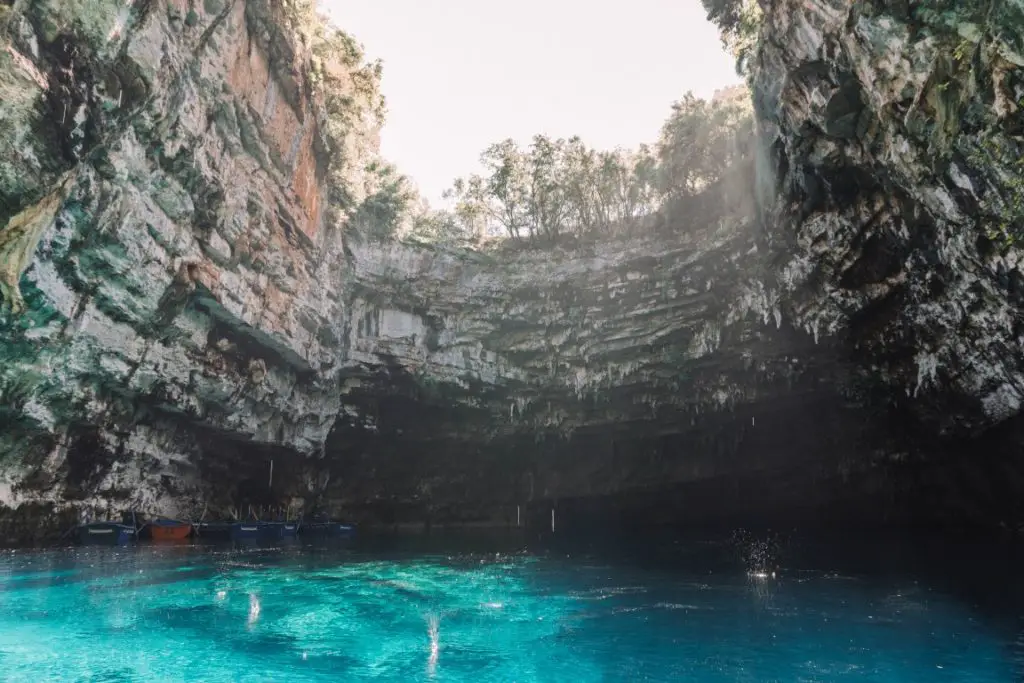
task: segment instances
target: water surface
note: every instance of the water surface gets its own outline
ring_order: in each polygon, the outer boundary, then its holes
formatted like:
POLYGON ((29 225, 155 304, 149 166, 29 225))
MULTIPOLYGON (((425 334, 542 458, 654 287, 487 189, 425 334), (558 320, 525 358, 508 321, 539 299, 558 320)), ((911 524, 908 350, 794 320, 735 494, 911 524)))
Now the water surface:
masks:
POLYGON ((651 553, 605 552, 588 547, 525 549, 523 543, 362 542, 352 546, 292 546, 281 548, 194 546, 71 549, 0 554, 0 678, 4 681, 413 681, 835 681, 1020 681, 1022 649, 1016 587, 995 585, 1012 579, 1012 571, 987 581, 935 570, 934 560, 902 561, 923 558, 900 545, 874 547, 872 561, 859 563, 806 546, 767 559, 723 541, 660 540, 646 545, 651 553))

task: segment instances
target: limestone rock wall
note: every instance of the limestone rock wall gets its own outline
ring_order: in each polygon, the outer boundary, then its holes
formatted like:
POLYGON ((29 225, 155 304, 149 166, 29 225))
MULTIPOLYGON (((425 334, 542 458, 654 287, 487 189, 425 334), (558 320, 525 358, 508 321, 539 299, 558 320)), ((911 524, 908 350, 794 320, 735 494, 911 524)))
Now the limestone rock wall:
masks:
MULTIPOLYGON (((328 165, 345 164, 353 192, 362 185, 359 171, 374 150, 376 131, 365 121, 353 120, 341 160, 328 156, 321 103, 307 77, 309 56, 283 5, 259 0, 121 2, 48 0, 5 7, 0 72, 0 206, 3 313, 0 324, 0 503, 14 520, 87 507, 103 515, 131 507, 152 513, 194 515, 205 507, 217 515, 240 506, 317 500, 355 505, 385 497, 414 503, 433 486, 438 504, 487 496, 483 481, 501 471, 520 479, 535 465, 509 450, 526 441, 555 443, 609 429, 633 437, 692 429, 708 411, 725 413, 774 399, 805 378, 811 391, 833 371, 817 368, 814 354, 795 354, 809 339, 783 326, 779 304, 763 286, 749 192, 722 193, 715 210, 663 235, 613 244, 489 256, 403 244, 367 244, 326 219, 328 165), (459 482, 462 471, 474 472, 475 482, 459 482), (417 460, 404 453, 425 443, 417 460)), ((615 476, 590 480, 561 473, 559 485, 542 478, 531 485, 537 494, 616 490, 615 476)), ((691 465, 679 477, 700 476, 691 465)))
MULTIPOLYGON (((113 0, 18 2, 0 14, 5 36, 0 53, 0 213, 4 311, 0 319, 0 502, 9 506, 31 501, 133 504, 172 512, 210 485, 196 463, 203 449, 216 451, 218 435, 306 454, 320 450, 339 409, 336 376, 346 317, 342 292, 346 268, 340 227, 324 222, 326 154, 320 107, 305 78, 307 56, 291 35, 281 3, 237 0, 126 2, 113 0)), ((354 127, 350 148, 365 155, 373 151, 376 132, 354 127)), ((356 174, 362 162, 354 155, 349 163, 356 174)))
POLYGON ((517 504, 596 495, 798 467, 837 475, 860 447, 841 347, 794 327, 783 318, 783 303, 767 286, 764 235, 755 221, 751 193, 710 193, 714 212, 664 234, 566 249, 521 251, 492 256, 405 245, 354 244, 347 354, 342 391, 342 418, 327 442, 323 496, 352 510, 369 508, 404 519, 470 519, 505 514, 517 504))
POLYGON ((376 520, 491 519, 522 505, 573 504, 597 496, 623 501, 646 518, 858 499, 871 514, 908 492, 934 508, 955 500, 974 517, 1014 525, 1024 517, 1009 503, 1024 487, 1017 437, 1024 384, 1020 179, 1021 13, 1014 3, 765 1, 765 22, 753 80, 764 150, 662 232, 615 243, 486 255, 404 243, 366 244, 328 209, 328 179, 347 178, 354 201, 377 140, 373 122, 354 116, 341 146, 327 140, 324 107, 311 82, 308 50, 285 4, 263 0, 16 0, 0 10, 0 543, 61 526, 78 507, 188 515, 248 505, 321 504, 376 520), (983 443, 991 457, 963 457, 962 444, 983 443))
POLYGON ((848 336, 858 368, 869 384, 885 388, 892 406, 904 409, 929 430, 949 435, 970 435, 1020 415, 1024 390, 1024 277, 1021 167, 1024 79, 1021 39, 1024 17, 1020 3, 946 2, 915 3, 778 0, 767 4, 761 49, 755 65, 756 100, 778 184, 765 192, 781 198, 769 223, 779 260, 774 290, 785 303, 784 316, 814 334, 848 336))

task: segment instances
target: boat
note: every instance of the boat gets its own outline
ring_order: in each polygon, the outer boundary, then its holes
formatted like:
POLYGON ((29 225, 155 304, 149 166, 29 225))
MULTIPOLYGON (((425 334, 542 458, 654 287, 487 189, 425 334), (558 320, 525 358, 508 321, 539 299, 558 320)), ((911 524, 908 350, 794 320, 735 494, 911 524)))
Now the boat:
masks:
POLYGON ((294 537, 298 532, 299 526, 298 522, 292 521, 267 521, 265 522, 258 522, 260 529, 260 535, 266 538, 271 538, 294 537))
POLYGON ((159 518, 148 523, 147 526, 149 533, 151 539, 155 541, 170 541, 183 540, 188 538, 192 531, 192 524, 178 520, 159 518))
POLYGON ((354 525, 346 524, 338 522, 326 521, 313 521, 315 522, 303 523, 298 531, 305 536, 326 537, 348 537, 354 535, 355 529, 354 525))
POLYGON ((199 522, 194 525, 194 528, 196 537, 206 539, 230 539, 233 522, 199 522))
POLYGON ((203 522, 195 525, 196 536, 199 538, 215 540, 246 540, 259 538, 261 534, 260 522, 253 521, 249 522, 225 521, 221 522, 203 522))
POLYGON ((231 532, 231 539, 234 541, 242 541, 260 538, 264 533, 260 522, 251 521, 249 522, 237 522, 232 525, 231 532))
POLYGON ((89 545, 101 544, 106 545, 120 545, 128 543, 136 538, 136 530, 134 526, 113 522, 96 522, 78 525, 76 533, 79 543, 89 545))

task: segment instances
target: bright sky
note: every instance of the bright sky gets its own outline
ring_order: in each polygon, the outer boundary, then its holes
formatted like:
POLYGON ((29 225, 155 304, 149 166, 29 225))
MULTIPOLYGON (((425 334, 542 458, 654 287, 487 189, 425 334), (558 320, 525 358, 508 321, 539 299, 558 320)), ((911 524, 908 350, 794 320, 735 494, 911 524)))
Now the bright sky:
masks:
POLYGON ((525 143, 537 132, 560 138, 580 135, 587 144, 603 149, 653 142, 674 101, 688 90, 707 98, 718 88, 739 82, 732 58, 723 51, 715 28, 707 22, 700 0, 515 0, 321 0, 321 9, 365 46, 369 58, 384 60, 383 88, 389 111, 382 137, 382 154, 415 181, 424 196, 435 206, 453 179, 478 170, 479 153, 491 143, 510 137, 525 143))

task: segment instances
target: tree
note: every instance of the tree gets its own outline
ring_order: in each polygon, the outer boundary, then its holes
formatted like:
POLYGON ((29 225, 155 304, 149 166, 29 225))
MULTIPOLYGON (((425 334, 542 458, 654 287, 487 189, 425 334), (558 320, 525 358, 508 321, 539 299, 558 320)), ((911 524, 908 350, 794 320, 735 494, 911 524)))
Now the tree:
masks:
POLYGON ((445 197, 455 200, 455 210, 443 218, 449 232, 456 224, 464 235, 506 234, 510 238, 556 242, 569 233, 578 237, 632 232, 655 221, 648 220, 671 205, 674 209, 721 179, 730 167, 744 155, 745 141, 752 131, 752 109, 747 89, 739 87, 718 95, 710 103, 688 93, 674 105, 656 146, 641 145, 634 150, 599 151, 588 147, 578 136, 561 140, 538 134, 525 149, 510 139, 489 146, 480 157, 484 172, 455 180, 445 197))
POLYGON ((710 102, 699 99, 689 93, 672 105, 672 114, 663 126, 658 144, 659 184, 664 195, 676 198, 693 196, 721 177, 727 168, 733 164, 742 153, 739 141, 752 131, 752 110, 748 94, 744 91, 710 102))
POLYGON ((526 212, 531 235, 543 236, 551 241, 555 241, 561 233, 567 217, 565 153, 565 140, 553 141, 543 135, 537 135, 525 157, 529 178, 526 212))
POLYGON ((596 221, 596 199, 594 181, 596 162, 594 151, 588 148, 577 135, 567 141, 564 157, 565 169, 564 173, 565 191, 568 207, 567 224, 577 235, 581 235, 592 227, 596 221))
POLYGON ((382 241, 395 237, 401 230, 405 222, 412 219, 411 210, 418 198, 407 177, 399 173, 392 164, 380 161, 373 161, 366 168, 366 197, 355 212, 354 223, 358 231, 371 239, 382 241))
POLYGON ((466 227, 457 214, 443 210, 431 210, 425 206, 423 211, 414 216, 410 232, 411 236, 423 241, 442 244, 458 244, 477 241, 478 236, 467 232, 466 227))
POLYGON ((737 73, 748 75, 752 59, 757 50, 759 32, 763 19, 763 15, 759 0, 702 0, 709 21, 716 24, 721 32, 722 41, 735 58, 737 73))

